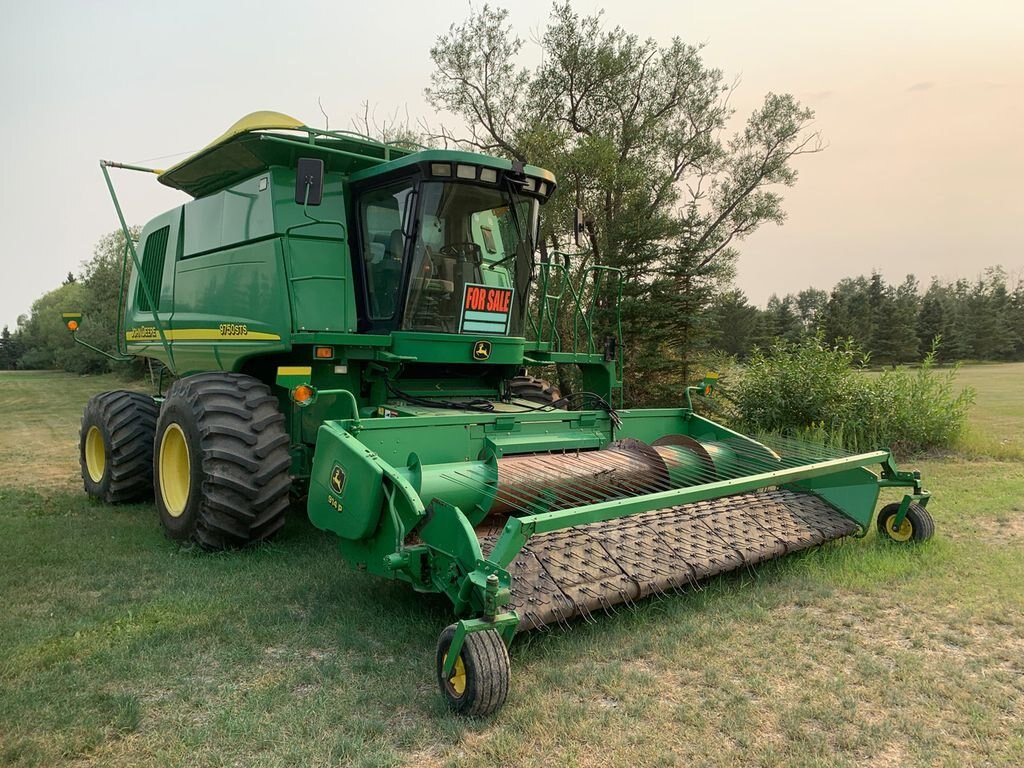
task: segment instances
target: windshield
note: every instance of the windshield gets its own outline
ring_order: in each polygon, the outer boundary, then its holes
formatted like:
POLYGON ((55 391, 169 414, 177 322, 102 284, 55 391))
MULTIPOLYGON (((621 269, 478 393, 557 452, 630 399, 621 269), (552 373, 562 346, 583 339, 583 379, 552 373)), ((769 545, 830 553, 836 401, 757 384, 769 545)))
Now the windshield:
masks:
POLYGON ((434 332, 509 335, 522 335, 525 304, 531 275, 538 206, 537 200, 503 189, 459 183, 425 182, 419 188, 419 215, 416 240, 414 244, 403 329, 434 332))

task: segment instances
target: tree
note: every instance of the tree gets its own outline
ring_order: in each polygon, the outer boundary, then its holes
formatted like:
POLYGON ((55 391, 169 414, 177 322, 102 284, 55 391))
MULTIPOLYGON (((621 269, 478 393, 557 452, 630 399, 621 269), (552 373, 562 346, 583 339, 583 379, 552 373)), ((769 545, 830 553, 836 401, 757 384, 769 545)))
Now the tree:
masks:
POLYGON ((797 295, 795 301, 796 310, 805 332, 812 333, 816 332, 824 318, 824 314, 829 298, 829 294, 823 290, 811 287, 801 291, 797 295))
MULTIPOLYGON (((118 303, 121 285, 121 267, 125 244, 124 234, 119 230, 103 237, 96 245, 92 258, 84 264, 81 280, 66 281, 58 288, 48 292, 34 302, 29 317, 19 320, 19 366, 26 368, 60 368, 77 373, 99 373, 112 369, 110 360, 74 342, 63 323, 61 313, 67 311, 82 311, 83 319, 80 335, 81 339, 100 349, 113 351, 117 349, 118 303)), ((125 271, 125 287, 130 271, 125 271)), ((131 233, 137 237, 138 229, 134 228, 131 233)))
POLYGON ((950 361, 950 354, 953 307, 947 288, 933 277, 928 289, 921 300, 917 324, 917 333, 920 349, 925 350, 929 349, 936 338, 942 340, 935 355, 939 362, 950 361))
POLYGON ((1008 316, 1008 322, 1015 339, 1014 357, 1018 359, 1024 358, 1024 277, 1019 277, 1017 281, 1009 303, 1008 316))
POLYGON ((873 318, 873 333, 870 351, 874 361, 894 365, 917 359, 920 344, 917 333, 918 309, 918 284, 914 275, 908 275, 898 289, 880 282, 882 289, 873 318))
POLYGON ((76 282, 76 278, 70 270, 61 285, 68 285, 72 284, 76 282))
POLYGON ((61 312, 81 306, 83 287, 76 282, 62 286, 46 293, 32 304, 30 315, 20 330, 23 343, 23 349, 19 359, 19 367, 30 369, 41 369, 64 368, 76 355, 75 344, 63 323, 61 312))
POLYGON ((755 342, 754 337, 758 327, 760 312, 757 307, 750 305, 744 293, 737 289, 722 292, 712 301, 711 312, 713 328, 710 338, 710 345, 716 349, 739 358, 745 358, 750 352, 755 342))
POLYGON ((783 339, 790 342, 799 341, 803 334, 804 327, 796 310, 796 300, 792 295, 788 295, 781 299, 773 293, 767 303, 766 308, 762 316, 762 333, 768 340, 783 339))
POLYGON ((542 259, 548 249, 565 249, 571 207, 585 209, 588 253, 577 257, 573 272, 581 276, 591 262, 624 269, 623 322, 631 385, 638 388, 645 373, 636 362, 670 358, 684 378, 692 349, 698 348, 694 318, 708 311, 713 293, 706 292, 706 279, 729 272, 737 243, 766 222, 783 222, 782 199, 775 187, 795 184, 794 158, 821 149, 818 135, 808 129, 814 114, 789 95, 768 94, 737 135, 726 136, 731 88, 720 71, 705 65, 699 48, 674 39, 666 46, 602 24, 601 15, 581 16, 564 3, 556 4, 540 40, 542 63, 532 72, 516 64, 524 43, 507 24, 507 11, 484 6, 440 37, 430 52, 435 66, 427 96, 434 106, 459 117, 469 128, 460 140, 444 128, 431 138, 551 168, 559 180, 560 192, 549 205, 543 229, 542 259), (648 300, 656 285, 663 304, 648 300))
POLYGON ((22 351, 21 338, 19 332, 12 333, 6 324, 0 332, 0 370, 11 370, 16 368, 22 351))
POLYGON ((989 267, 972 287, 966 299, 966 313, 970 320, 971 355, 982 360, 1008 359, 1012 355, 1015 348, 1015 337, 1010 321, 1010 296, 1006 288, 1006 272, 999 267, 989 267))

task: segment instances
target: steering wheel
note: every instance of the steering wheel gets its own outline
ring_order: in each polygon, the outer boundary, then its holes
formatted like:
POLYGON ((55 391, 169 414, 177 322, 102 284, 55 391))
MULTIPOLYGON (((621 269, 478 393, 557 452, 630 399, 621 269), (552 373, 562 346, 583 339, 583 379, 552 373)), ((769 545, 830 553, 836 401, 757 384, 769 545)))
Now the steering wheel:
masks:
POLYGON ((477 265, 482 264, 482 256, 480 246, 472 241, 450 243, 445 245, 439 249, 439 253, 454 259, 458 262, 466 262, 477 265))

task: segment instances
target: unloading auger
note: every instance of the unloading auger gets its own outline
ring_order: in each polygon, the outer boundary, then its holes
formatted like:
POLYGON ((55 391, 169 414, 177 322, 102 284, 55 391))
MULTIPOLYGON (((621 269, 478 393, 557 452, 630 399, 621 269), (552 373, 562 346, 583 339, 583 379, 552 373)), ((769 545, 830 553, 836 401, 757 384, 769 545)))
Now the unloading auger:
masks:
MULTIPOLYGON (((127 391, 105 392, 89 400, 82 422, 80 456, 85 490, 110 503, 153 496, 166 534, 214 550, 264 541, 281 528, 291 498, 305 493, 311 522, 337 536, 343 558, 357 568, 450 598, 458 621, 440 633, 435 671, 441 692, 455 712, 486 715, 503 705, 510 685, 508 646, 516 632, 566 623, 693 585, 708 577, 870 529, 880 487, 906 487, 902 501, 881 509, 878 530, 895 541, 925 541, 934 531, 919 473, 898 471, 889 450, 850 453, 788 438, 752 439, 694 413, 688 389, 679 408, 621 409, 620 271, 600 265, 571 269, 565 253, 535 262, 539 209, 555 190, 554 176, 540 168, 464 152, 404 149, 347 133, 317 130, 281 113, 262 112, 245 117, 205 149, 166 171, 101 162, 120 220, 125 223, 108 171, 113 167, 146 172, 195 198, 146 224, 137 249, 128 232, 125 264, 131 263, 116 357, 143 356, 162 363, 172 382, 155 397, 127 391), (578 365, 583 388, 571 399, 523 369, 578 365)), ((87 318, 67 312, 64 319, 73 334, 87 318)), ((698 390, 709 394, 716 382, 710 375, 698 390)))

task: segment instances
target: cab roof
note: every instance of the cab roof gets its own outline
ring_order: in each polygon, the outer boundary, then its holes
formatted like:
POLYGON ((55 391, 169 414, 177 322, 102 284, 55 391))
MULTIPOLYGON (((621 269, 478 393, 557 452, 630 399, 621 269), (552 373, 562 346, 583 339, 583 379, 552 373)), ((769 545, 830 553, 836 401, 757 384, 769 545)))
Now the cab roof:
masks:
MULTIPOLYGON (((508 160, 466 152, 443 150, 415 150, 344 131, 330 131, 313 128, 288 115, 273 111, 258 111, 241 118, 219 137, 191 156, 158 174, 158 182, 196 197, 202 197, 238 183, 274 166, 295 167, 299 157, 317 157, 324 161, 326 172, 340 172, 356 180, 394 171, 417 163, 444 160, 455 162, 463 161, 507 170, 513 167, 508 160)), ((525 173, 554 182, 551 172, 532 166, 525 166, 525 173)))

